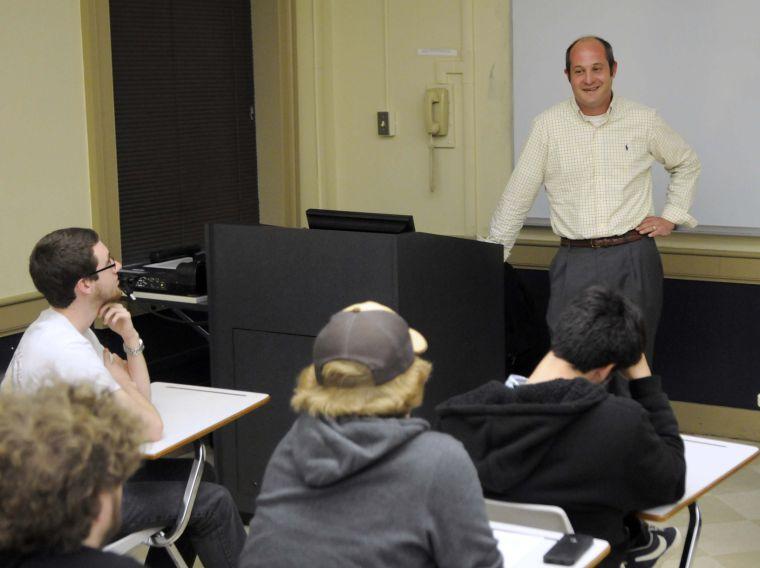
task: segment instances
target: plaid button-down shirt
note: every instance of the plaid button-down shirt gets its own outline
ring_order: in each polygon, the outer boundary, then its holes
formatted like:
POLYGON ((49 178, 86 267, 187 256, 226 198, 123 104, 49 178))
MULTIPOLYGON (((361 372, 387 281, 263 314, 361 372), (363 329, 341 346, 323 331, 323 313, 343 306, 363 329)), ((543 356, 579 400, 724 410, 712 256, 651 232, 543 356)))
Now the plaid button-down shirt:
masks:
POLYGON ((546 110, 535 119, 529 137, 492 218, 488 241, 502 243, 507 257, 542 185, 546 187, 551 213, 550 218, 553 231, 560 236, 572 239, 586 239, 620 235, 634 228, 646 217, 653 214, 651 165, 655 160, 663 164, 670 177, 665 206, 661 216, 677 225, 696 227, 696 221, 689 213, 701 166, 696 154, 684 140, 661 119, 655 110, 615 95, 602 124, 597 127, 584 118, 573 97, 546 110))

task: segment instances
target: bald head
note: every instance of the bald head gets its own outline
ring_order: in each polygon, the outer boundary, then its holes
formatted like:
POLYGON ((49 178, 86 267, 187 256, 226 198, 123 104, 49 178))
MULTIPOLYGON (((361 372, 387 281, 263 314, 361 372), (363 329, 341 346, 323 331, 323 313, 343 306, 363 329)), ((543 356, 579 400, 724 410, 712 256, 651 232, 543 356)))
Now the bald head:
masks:
POLYGON ((575 100, 581 112, 587 116, 598 116, 607 112, 612 101, 612 83, 616 73, 617 65, 613 58, 611 46, 606 41, 596 37, 579 38, 568 48, 565 73, 571 85, 575 100))
POLYGON ((569 75, 571 64, 571 51, 577 46, 582 43, 598 43, 604 48, 606 59, 611 70, 614 68, 616 62, 614 58, 613 49, 610 43, 602 38, 597 36, 584 36, 577 39, 570 44, 566 50, 565 61, 565 72, 569 75))

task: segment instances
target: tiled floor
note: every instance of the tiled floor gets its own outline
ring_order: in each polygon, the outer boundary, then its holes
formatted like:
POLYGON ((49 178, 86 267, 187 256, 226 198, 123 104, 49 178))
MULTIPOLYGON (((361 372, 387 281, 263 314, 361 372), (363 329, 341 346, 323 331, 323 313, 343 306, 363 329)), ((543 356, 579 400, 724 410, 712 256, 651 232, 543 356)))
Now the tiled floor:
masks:
MULTIPOLYGON (((753 462, 714 488, 699 500, 703 523, 694 563, 694 568, 760 568, 760 458, 756 458, 753 462)), ((688 510, 683 510, 666 524, 677 526, 684 536, 688 525, 688 510)), ((681 550, 678 548, 657 566, 664 568, 678 568, 681 550)), ((757 442, 743 442, 759 446, 757 442)))

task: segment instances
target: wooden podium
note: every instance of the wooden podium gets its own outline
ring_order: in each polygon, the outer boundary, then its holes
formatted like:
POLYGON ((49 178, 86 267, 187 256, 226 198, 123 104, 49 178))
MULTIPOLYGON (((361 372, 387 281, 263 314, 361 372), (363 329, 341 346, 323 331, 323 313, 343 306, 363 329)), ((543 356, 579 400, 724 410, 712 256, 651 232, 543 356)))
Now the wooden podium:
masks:
POLYGON ((393 308, 428 339, 430 348, 423 357, 433 362, 433 372, 426 388, 424 404, 414 414, 432 420, 435 406, 448 398, 493 379, 504 380, 504 302, 502 247, 494 244, 422 233, 388 234, 321 230, 289 229, 257 225, 209 224, 207 239, 211 348, 211 380, 214 387, 267 392, 272 397, 268 406, 214 435, 216 463, 221 477, 242 510, 251 513, 269 456, 296 418, 289 405, 298 372, 310 363, 313 339, 332 314, 353 303, 372 299, 393 308))

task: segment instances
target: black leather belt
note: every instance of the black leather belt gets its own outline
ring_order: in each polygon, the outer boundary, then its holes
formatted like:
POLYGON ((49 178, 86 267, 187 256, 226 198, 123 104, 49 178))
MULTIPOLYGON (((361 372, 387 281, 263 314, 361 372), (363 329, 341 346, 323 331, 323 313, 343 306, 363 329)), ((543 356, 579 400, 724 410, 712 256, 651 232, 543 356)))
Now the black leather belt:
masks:
POLYGON ((608 237, 603 237, 591 239, 569 239, 561 237, 561 246, 592 248, 601 248, 615 246, 637 241, 645 237, 645 235, 640 234, 637 230, 633 229, 621 235, 608 237))

